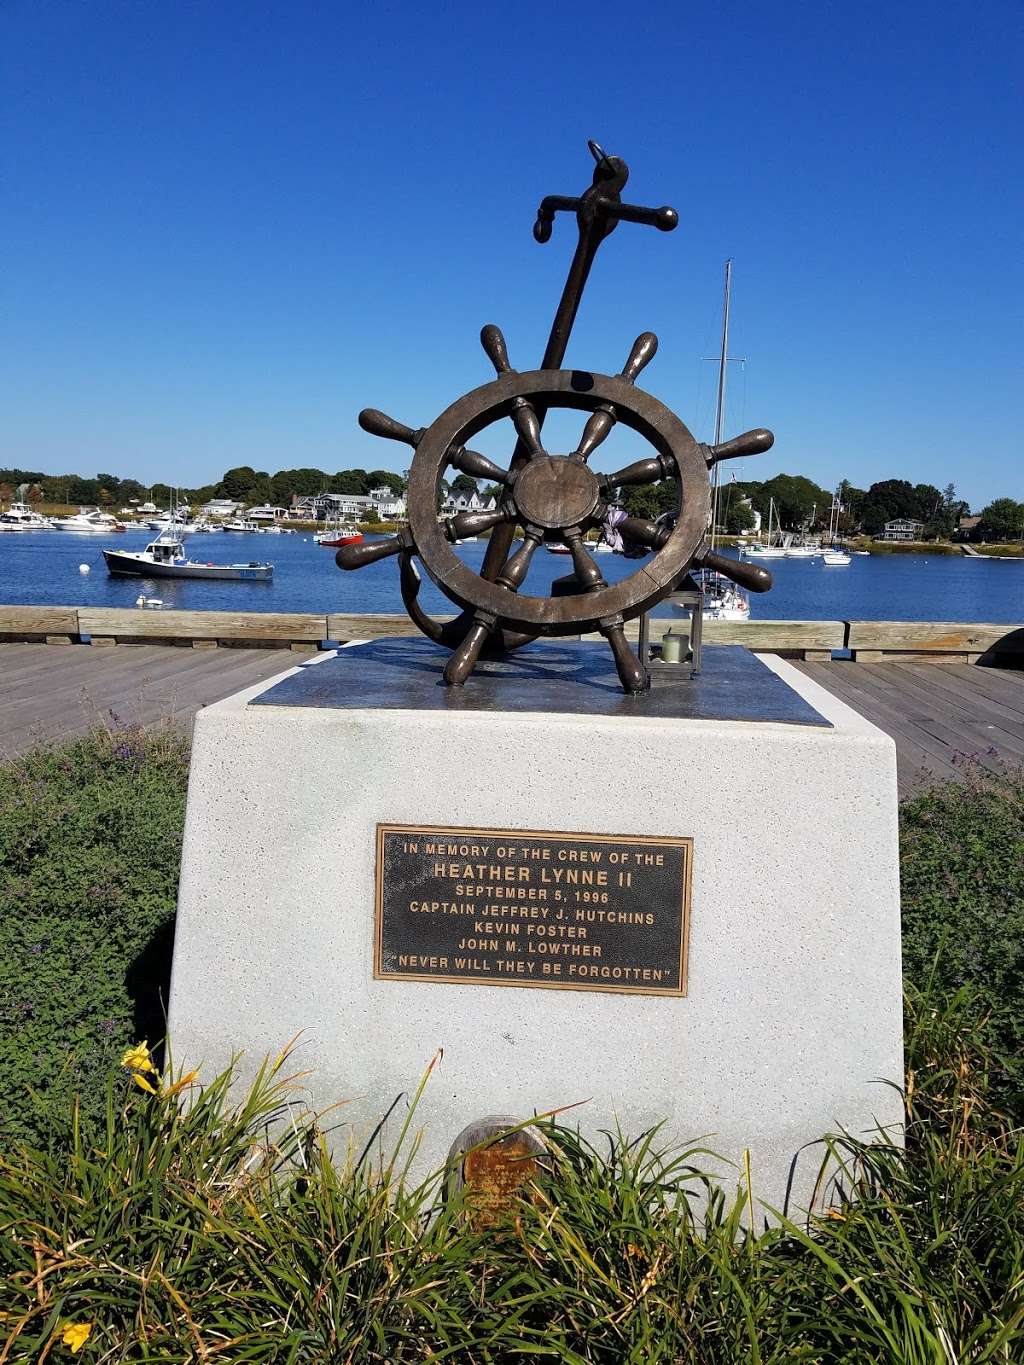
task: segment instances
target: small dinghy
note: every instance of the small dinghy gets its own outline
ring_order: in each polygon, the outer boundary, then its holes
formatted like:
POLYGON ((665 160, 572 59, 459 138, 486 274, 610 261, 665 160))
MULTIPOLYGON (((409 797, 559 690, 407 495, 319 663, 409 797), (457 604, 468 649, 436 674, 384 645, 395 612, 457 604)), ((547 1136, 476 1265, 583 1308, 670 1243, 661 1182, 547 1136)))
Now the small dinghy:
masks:
POLYGON ((127 575, 194 579, 267 581, 273 577, 273 563, 253 562, 221 565, 185 558, 183 541, 173 531, 152 542, 141 553, 116 550, 102 550, 108 571, 111 575, 127 575))

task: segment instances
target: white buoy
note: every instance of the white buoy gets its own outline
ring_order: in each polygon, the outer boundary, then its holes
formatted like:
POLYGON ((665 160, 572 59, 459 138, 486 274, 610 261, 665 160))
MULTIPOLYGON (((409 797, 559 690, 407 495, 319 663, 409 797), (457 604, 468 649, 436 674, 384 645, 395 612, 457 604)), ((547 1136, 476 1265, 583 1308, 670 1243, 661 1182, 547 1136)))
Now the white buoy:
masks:
POLYGON ((83 575, 88 575, 90 572, 90 566, 84 563, 79 565, 79 573, 83 575))

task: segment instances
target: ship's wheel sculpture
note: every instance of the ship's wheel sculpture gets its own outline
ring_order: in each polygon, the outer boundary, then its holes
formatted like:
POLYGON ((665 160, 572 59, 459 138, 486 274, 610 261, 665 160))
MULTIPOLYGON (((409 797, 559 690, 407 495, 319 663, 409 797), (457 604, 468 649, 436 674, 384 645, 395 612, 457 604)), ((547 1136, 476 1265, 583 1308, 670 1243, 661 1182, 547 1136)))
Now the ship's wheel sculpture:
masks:
POLYGON ((556 211, 575 210, 581 236, 540 370, 519 373, 511 367, 504 338, 496 325, 484 326, 480 339, 498 377, 456 401, 428 427, 414 430, 371 408, 360 413, 360 426, 374 435, 405 442, 414 448, 407 496, 409 525, 391 540, 342 547, 335 558, 340 568, 353 569, 389 555, 400 555, 403 599, 413 620, 428 637, 453 650, 443 673, 448 685, 463 685, 480 657, 499 655, 540 637, 600 631, 609 642, 624 691, 634 694, 648 690, 650 676, 627 642, 623 624, 662 601, 690 568, 710 568, 755 591, 768 590, 772 581, 765 569, 712 553, 707 542, 711 502, 710 472, 718 461, 768 450, 773 434, 761 428, 717 446, 701 445, 669 409, 634 383, 657 350, 657 338, 649 331, 637 338, 619 375, 560 369, 572 323, 598 245, 623 220, 651 224, 667 232, 677 225, 675 211, 622 204, 619 195, 629 173, 624 163, 590 143, 596 164, 592 186, 578 200, 552 196, 542 201, 534 231, 537 241, 547 241, 556 211), (447 469, 490 481, 502 490, 496 511, 460 513, 443 522, 438 517, 438 489, 447 469), (613 505, 617 489, 674 478, 680 498, 673 525, 627 516, 613 505), (573 574, 554 583, 552 596, 530 596, 519 592, 537 549, 546 541, 564 544, 572 558, 573 574), (593 472, 587 462, 617 423, 631 428, 652 450, 611 475, 593 472), (632 552, 654 551, 631 576, 609 585, 584 540, 595 528, 632 552), (545 414, 560 407, 588 413, 576 448, 568 453, 547 451, 540 438, 545 414), (507 469, 466 445, 486 427, 509 418, 517 437, 507 469), (420 579, 412 557, 417 556, 439 589, 464 610, 457 619, 441 623, 428 616, 417 602, 420 579), (481 571, 476 573, 453 552, 454 542, 490 531, 490 540, 481 571), (522 542, 512 548, 517 526, 522 542))

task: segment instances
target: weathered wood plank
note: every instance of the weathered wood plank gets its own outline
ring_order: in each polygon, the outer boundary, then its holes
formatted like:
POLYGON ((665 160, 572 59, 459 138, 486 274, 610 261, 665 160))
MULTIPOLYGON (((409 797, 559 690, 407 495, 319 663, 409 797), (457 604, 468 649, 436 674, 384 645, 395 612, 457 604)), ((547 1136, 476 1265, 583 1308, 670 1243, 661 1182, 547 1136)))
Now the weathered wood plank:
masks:
POLYGON ((896 679, 899 690, 909 699, 915 698, 922 711, 933 716, 952 733, 959 737, 959 747, 968 751, 995 747, 1003 759, 1024 754, 1024 716, 1015 721, 999 713, 994 703, 974 688, 966 689, 967 696, 957 690, 933 685, 936 673, 894 664, 886 666, 885 672, 896 679))
POLYGON ((857 649, 852 651, 852 657, 855 662, 874 664, 888 662, 920 663, 932 666, 940 666, 948 664, 964 664, 977 661, 979 655, 961 651, 927 651, 892 649, 857 649))
POLYGON ((279 674, 291 666, 290 654, 274 649, 216 650, 168 649, 166 645, 95 651, 84 648, 54 651, 41 644, 9 644, 0 645, 0 671, 5 683, 0 695, 0 755, 9 755, 30 747, 44 737, 56 739, 79 733, 96 724, 111 723, 111 710, 124 721, 149 723, 174 718, 189 722, 196 710, 248 686, 279 674))
MULTIPOLYGON (((845 622, 839 621, 797 620, 751 620, 742 622, 705 619, 703 623, 703 644, 740 644, 759 652, 775 652, 843 649, 845 640, 845 622)), ((685 625, 684 617, 671 618, 651 618, 651 640, 660 640, 669 628, 685 625)), ((639 622, 627 623, 626 631, 629 638, 638 638, 639 622)))
POLYGON ((1024 653, 1024 626, 1000 623, 870 621, 850 620, 848 624, 848 647, 852 650, 896 650, 907 653, 943 652, 954 654, 1010 649, 1024 653), (1007 639, 1015 633, 1020 632, 1020 642, 1015 645, 1007 639))
POLYGON ((840 663, 827 665, 804 665, 804 671, 893 738, 897 747, 898 783, 901 796, 931 781, 960 779, 964 774, 953 765, 951 748, 916 725, 897 696, 887 697, 871 686, 870 679, 875 670, 840 663))
POLYGON ((79 608, 78 625, 82 634, 103 637, 162 639, 170 638, 185 639, 298 641, 303 640, 318 642, 328 638, 326 614, 292 613, 266 613, 211 611, 151 610, 106 608, 79 608))
MULTIPOLYGON (((356 614, 330 613, 327 617, 327 639, 342 642, 357 640, 376 639, 389 636, 420 636, 420 631, 406 614, 356 614)), ((441 615, 433 619, 444 621, 452 619, 452 615, 441 615)))
POLYGON ((45 640, 51 636, 54 642, 65 643, 78 636, 79 629, 76 609, 68 607, 24 606, 0 605, 0 640, 45 640))
POLYGON ((971 759, 987 769, 999 771, 1016 750, 1017 744, 1009 734, 1004 738, 1002 755, 988 752, 999 747, 992 743, 998 732, 988 728, 986 707, 976 704, 969 712, 955 703, 948 694, 929 685, 928 679, 931 669, 917 669, 910 666, 886 665, 880 669, 858 670, 857 684, 905 716, 916 731, 929 736, 943 746, 953 766, 971 759))
POLYGON ((1024 676, 1018 673, 1005 673, 1001 670, 974 668, 970 670, 951 668, 934 671, 934 682, 928 681, 938 691, 948 693, 957 698, 962 707, 984 707, 988 712, 1016 723, 1024 722, 1024 676), (1003 686, 1004 679, 1010 686, 1003 686))
MULTIPOLYGON (((845 623, 841 621, 790 621, 757 620, 748 622, 704 621, 704 643, 744 644, 753 649, 768 652, 812 649, 829 650, 844 648, 845 623)), ((342 641, 420 634, 405 614, 335 614, 327 615, 328 639, 342 641)), ((650 633, 652 641, 659 641, 670 628, 686 627, 686 617, 651 618, 650 633)), ((626 637, 637 640, 639 632, 639 621, 626 622, 626 637)), ((434 619, 449 620, 450 615, 434 619)))

